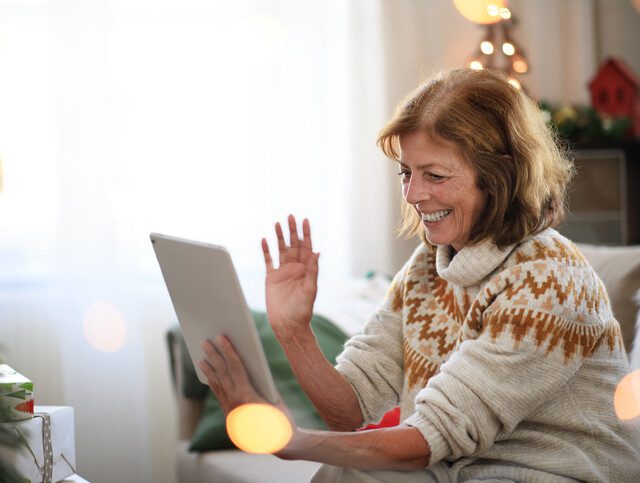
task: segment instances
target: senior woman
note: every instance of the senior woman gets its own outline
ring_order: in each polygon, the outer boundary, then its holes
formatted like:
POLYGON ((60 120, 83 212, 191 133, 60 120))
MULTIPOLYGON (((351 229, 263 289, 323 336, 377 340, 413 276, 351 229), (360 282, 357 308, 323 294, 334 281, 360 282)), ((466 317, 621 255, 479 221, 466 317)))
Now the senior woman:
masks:
MULTIPOLYGON (((564 195, 573 169, 546 125, 535 103, 496 72, 456 70, 433 77, 409 95, 379 135, 378 144, 398 164, 404 198, 403 232, 421 237, 422 243, 394 278, 389 293, 360 333, 347 342, 335 368, 324 357, 309 326, 316 294, 319 253, 313 253, 309 222, 304 220, 300 240, 295 219, 289 216, 289 246, 276 223, 280 265, 275 269, 266 240, 261 241, 267 270, 266 298, 268 317, 301 385, 331 430, 323 432, 294 428, 293 438, 278 456, 324 462, 313 481, 377 482, 450 481, 640 481, 640 431, 637 424, 617 420, 612 401, 616 385, 629 370, 618 324, 613 316, 604 285, 573 243, 552 229, 563 217, 564 195), (402 423, 395 428, 351 431, 378 420, 387 410, 400 405, 402 423)), ((225 412, 244 402, 260 401, 231 345, 223 339, 204 344, 207 360, 200 363, 225 412)))

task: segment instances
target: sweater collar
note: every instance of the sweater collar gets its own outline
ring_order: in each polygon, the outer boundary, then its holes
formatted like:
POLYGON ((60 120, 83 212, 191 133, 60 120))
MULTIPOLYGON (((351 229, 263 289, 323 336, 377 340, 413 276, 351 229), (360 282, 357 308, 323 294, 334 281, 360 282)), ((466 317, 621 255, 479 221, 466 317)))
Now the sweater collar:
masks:
POLYGON ((436 253, 436 269, 439 276, 449 282, 464 287, 475 285, 501 265, 514 248, 516 244, 500 249, 491 241, 485 241, 477 245, 464 247, 452 257, 453 249, 448 245, 438 245, 436 253))

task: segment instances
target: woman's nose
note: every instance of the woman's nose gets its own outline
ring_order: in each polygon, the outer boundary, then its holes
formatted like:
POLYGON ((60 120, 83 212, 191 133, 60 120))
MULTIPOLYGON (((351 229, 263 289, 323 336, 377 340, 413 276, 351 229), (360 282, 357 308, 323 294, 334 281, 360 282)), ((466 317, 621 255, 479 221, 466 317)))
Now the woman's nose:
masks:
POLYGON ((418 180, 413 177, 408 183, 404 185, 404 195, 406 202, 412 205, 416 205, 424 201, 428 201, 432 198, 425 185, 418 180))

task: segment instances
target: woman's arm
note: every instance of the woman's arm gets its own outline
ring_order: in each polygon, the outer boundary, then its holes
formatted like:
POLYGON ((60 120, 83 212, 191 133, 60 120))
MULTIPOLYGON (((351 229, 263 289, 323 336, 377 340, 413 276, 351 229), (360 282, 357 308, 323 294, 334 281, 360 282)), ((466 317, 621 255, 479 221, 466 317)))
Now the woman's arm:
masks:
POLYGON ((280 342, 290 363, 294 374, 304 391, 314 405, 329 428, 334 431, 348 431, 360 427, 363 422, 363 416, 355 393, 348 381, 340 374, 324 356, 310 327, 306 330, 301 331, 296 334, 280 336, 280 342))
POLYGON ((388 469, 405 471, 418 469, 427 467, 430 459, 430 447, 420 432, 411 426, 401 425, 397 427, 346 433, 300 429, 295 432, 292 440, 282 452, 276 455, 284 459, 301 459, 319 462, 335 466, 365 470, 388 469))
MULTIPOLYGON (((417 429, 404 425, 393 428, 355 432, 331 432, 300 429, 291 420, 293 433, 291 439, 287 445, 277 456, 284 459, 303 459, 356 469, 390 469, 409 470, 428 466, 430 459, 430 448, 422 434, 417 429)), ((267 403, 257 393, 250 381, 241 360, 230 341, 225 337, 219 336, 215 342, 205 341, 202 346, 206 355, 206 360, 199 361, 199 366, 207 377, 209 385, 217 398, 225 415, 235 408, 246 403, 267 403)), ((289 414, 287 409, 281 401, 277 406, 285 414, 289 414)))
POLYGON ((348 382, 327 360, 318 345, 310 325, 317 289, 318 263, 319 254, 312 251, 310 223, 305 219, 302 225, 303 238, 299 240, 295 218, 289 215, 288 222, 290 244, 286 244, 281 226, 277 222, 275 228, 278 244, 279 266, 275 268, 266 239, 261 240, 266 270, 266 298, 267 312, 271 326, 285 352, 297 380, 322 417, 330 428, 339 431, 351 430, 359 426, 363 419, 356 395, 348 382))

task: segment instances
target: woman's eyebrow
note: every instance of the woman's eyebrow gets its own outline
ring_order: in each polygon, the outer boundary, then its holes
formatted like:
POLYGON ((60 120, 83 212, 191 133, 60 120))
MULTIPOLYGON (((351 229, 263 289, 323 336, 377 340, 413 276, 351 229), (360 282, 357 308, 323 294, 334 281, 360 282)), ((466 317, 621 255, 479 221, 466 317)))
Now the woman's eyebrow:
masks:
MULTIPOLYGON (((436 163, 427 163, 416 166, 415 170, 416 169, 425 169, 435 167, 441 168, 443 166, 441 166, 436 163)), ((409 166, 401 162, 399 162, 400 165, 405 168, 410 169, 409 166)))

